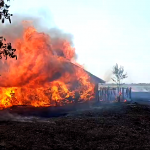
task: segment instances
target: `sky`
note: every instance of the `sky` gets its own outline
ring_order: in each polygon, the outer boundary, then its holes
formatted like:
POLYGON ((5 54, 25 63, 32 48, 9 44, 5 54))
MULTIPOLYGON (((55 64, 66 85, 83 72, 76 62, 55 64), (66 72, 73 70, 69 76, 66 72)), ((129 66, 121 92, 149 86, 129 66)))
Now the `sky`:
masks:
POLYGON ((122 66, 124 66, 125 71, 128 73, 128 78, 123 82, 128 83, 150 83, 150 35, 150 0, 41 0, 12 0, 11 2, 10 13, 13 13, 14 16, 18 14, 37 16, 41 16, 44 20, 44 24, 50 28, 53 27, 57 27, 65 32, 73 34, 73 40, 77 55, 77 61, 84 66, 86 70, 99 77, 109 82, 112 69, 113 66, 117 63, 122 66))

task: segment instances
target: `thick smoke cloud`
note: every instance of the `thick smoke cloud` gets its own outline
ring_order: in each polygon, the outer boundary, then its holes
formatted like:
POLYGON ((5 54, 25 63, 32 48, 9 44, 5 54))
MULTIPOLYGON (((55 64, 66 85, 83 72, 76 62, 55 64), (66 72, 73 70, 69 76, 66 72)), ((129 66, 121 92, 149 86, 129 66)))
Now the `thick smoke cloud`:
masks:
POLYGON ((45 28, 42 25, 41 18, 36 17, 32 17, 20 16, 18 15, 13 18, 12 24, 0 24, 0 35, 6 38, 7 42, 12 42, 13 47, 17 49, 18 60, 17 61, 13 59, 5 60, 0 61, 0 72, 2 76, 0 80, 0 86, 8 87, 15 86, 22 86, 32 82, 33 84, 38 82, 38 84, 43 84, 48 81, 53 81, 60 78, 67 73, 72 74, 74 73, 74 69, 70 62, 76 58, 75 52, 71 46, 73 46, 73 37, 71 34, 67 34, 60 30, 55 28, 45 28), (32 26, 37 30, 34 33, 32 26), (29 29, 25 34, 24 29, 29 29), (31 29, 27 28, 31 25, 31 29), (33 45, 37 45, 34 48, 33 45), (31 35, 31 37, 27 36, 31 35))

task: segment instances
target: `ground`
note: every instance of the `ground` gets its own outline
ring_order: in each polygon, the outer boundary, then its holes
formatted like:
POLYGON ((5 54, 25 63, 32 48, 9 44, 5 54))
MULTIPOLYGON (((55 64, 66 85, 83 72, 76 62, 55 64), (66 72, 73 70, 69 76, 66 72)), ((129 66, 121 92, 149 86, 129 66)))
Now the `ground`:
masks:
POLYGON ((148 106, 133 104, 122 103, 120 104, 114 103, 116 104, 107 104, 102 107, 98 107, 92 108, 88 110, 84 110, 71 113, 64 117, 45 119, 42 120, 34 118, 26 119, 19 121, 19 119, 14 120, 10 119, 5 119, 2 116, 0 123, 0 149, 7 149, 14 150, 12 149, 37 150, 64 149, 68 150, 79 149, 95 150, 98 149, 102 150, 109 149, 107 150, 119 149, 123 150, 124 149, 139 149, 150 150, 150 110, 148 106))

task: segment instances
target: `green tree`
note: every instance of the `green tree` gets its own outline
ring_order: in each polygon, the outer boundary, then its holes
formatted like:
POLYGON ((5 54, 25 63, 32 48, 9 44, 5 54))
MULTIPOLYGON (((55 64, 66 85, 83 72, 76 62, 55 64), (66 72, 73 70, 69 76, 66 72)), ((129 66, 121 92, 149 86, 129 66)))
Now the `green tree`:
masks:
MULTIPOLYGON (((15 49, 13 49, 11 43, 7 43, 5 38, 2 36, 0 36, 0 59, 2 59, 2 56, 6 58, 6 61, 8 56, 11 58, 16 58, 17 61, 17 55, 16 55, 13 53, 17 50, 15 49)), ((3 0, 0 0, 0 21, 1 19, 3 24, 4 22, 5 21, 3 20, 8 19, 11 24, 11 21, 10 16, 11 16, 13 15, 8 13, 10 5, 6 4, 7 3, 3 0)), ((9 1, 11 0, 7 0, 7 2, 9 1)))
MULTIPOLYGON (((10 5, 6 4, 7 3, 3 0, 0 0, 0 21, 1 19, 3 24, 6 18, 7 19, 8 19, 11 24, 11 18, 9 18, 13 15, 9 13, 9 9, 10 5)), ((7 0, 7 2, 9 1, 11 0, 7 0)))
POLYGON ((122 66, 119 67, 117 63, 114 67, 113 65, 113 71, 112 69, 113 77, 111 79, 118 85, 116 86, 120 86, 122 80, 128 77, 126 72, 125 74, 124 71, 124 67, 122 66))
POLYGON ((117 63, 115 64, 117 65, 113 66, 112 74, 113 72, 113 77, 111 78, 117 85, 118 90, 119 92, 119 96, 116 98, 118 98, 118 102, 120 102, 121 93, 120 84, 121 86, 121 81, 126 78, 128 77, 126 72, 125 74, 124 72, 124 67, 122 66, 119 67, 117 63))

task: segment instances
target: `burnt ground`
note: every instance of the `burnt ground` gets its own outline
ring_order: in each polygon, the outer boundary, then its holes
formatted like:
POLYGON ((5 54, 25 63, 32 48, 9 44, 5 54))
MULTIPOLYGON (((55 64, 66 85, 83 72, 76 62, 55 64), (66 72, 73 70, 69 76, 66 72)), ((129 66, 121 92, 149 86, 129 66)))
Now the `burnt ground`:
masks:
POLYGON ((64 149, 69 150, 74 149, 78 150, 79 149, 85 150, 84 149, 90 150, 100 149, 104 150, 105 149, 111 150, 116 149, 135 149, 139 149, 150 150, 150 110, 147 106, 136 104, 131 104, 123 103, 119 104, 115 104, 107 104, 102 107, 97 107, 86 110, 81 110, 76 112, 72 112, 67 115, 62 117, 41 119, 39 118, 23 118, 6 114, 3 116, 1 113, 0 124, 0 149, 11 149, 9 150, 17 149, 32 150, 57 149, 59 150, 64 149))

